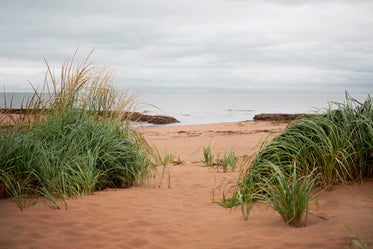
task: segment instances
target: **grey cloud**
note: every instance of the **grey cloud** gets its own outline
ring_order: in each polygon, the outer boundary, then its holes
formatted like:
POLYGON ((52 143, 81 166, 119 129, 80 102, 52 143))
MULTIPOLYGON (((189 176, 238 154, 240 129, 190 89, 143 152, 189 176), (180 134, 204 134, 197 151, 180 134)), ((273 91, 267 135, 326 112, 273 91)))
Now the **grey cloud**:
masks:
MULTIPOLYGON (((57 67, 79 46, 81 54, 88 53, 94 46, 98 46, 92 58, 95 62, 112 68, 117 71, 117 78, 121 81, 130 81, 137 85, 170 86, 223 88, 227 86, 248 89, 262 87, 270 89, 296 88, 303 89, 310 87, 316 89, 346 88, 357 87, 363 91, 372 91, 373 65, 373 15, 373 3, 369 1, 293 1, 289 0, 239 1, 208 0, 204 1, 143 0, 131 1, 93 1, 6 1, 1 3, 0 14, 0 36, 5 38, 0 39, 0 66, 5 65, 7 60, 24 65, 35 63, 42 64, 44 56, 57 67)), ((0 77, 0 84, 8 85, 17 75, 7 77, 0 77)), ((36 71, 30 65, 30 71, 34 77, 36 71)))

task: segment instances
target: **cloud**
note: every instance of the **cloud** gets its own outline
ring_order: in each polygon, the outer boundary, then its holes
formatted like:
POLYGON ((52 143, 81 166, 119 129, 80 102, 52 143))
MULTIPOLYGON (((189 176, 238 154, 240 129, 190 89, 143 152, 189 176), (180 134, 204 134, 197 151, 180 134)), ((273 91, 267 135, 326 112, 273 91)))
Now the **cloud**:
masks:
POLYGON ((141 88, 145 86, 160 87, 178 87, 222 89, 228 88, 266 91, 287 90, 310 91, 341 91, 348 89, 363 92, 373 92, 373 32, 371 28, 373 24, 373 3, 369 1, 315 1, 269 0, 263 1, 247 0, 237 1, 212 0, 198 1, 148 0, 126 1, 113 0, 101 1, 5 1, 0 9, 0 68, 0 83, 8 88, 19 89, 28 84, 24 78, 41 83, 45 77, 40 71, 43 66, 43 55, 56 68, 80 46, 79 55, 84 57, 93 47, 97 46, 92 60, 97 64, 112 68, 116 73, 119 87, 124 87, 132 83, 134 87, 141 88))

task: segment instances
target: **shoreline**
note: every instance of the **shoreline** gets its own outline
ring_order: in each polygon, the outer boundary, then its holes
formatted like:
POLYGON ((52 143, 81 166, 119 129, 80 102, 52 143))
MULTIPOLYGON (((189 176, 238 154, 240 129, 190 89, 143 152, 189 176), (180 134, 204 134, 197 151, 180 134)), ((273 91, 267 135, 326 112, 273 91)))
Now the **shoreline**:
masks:
MULTIPOLYGON (((177 123, 181 122, 179 121, 175 118, 170 116, 160 115, 148 115, 137 112, 128 112, 124 114, 124 118, 128 119, 129 121, 138 122, 142 122, 156 124, 167 124, 177 123)), ((27 114, 31 112, 36 113, 45 111, 48 109, 35 109, 37 110, 30 109, 32 110, 17 108, 1 108, 0 110, 0 114, 7 115, 18 115, 27 114)), ((102 115, 102 112, 99 114, 102 115)))
MULTIPOLYGON (((165 115, 150 115, 137 112, 130 112, 125 114, 125 118, 128 118, 130 122, 134 122, 137 124, 149 124, 149 126, 160 126, 164 125, 168 126, 191 125, 205 125, 214 124, 235 122, 258 121, 288 122, 289 123, 300 117, 308 117, 306 118, 317 116, 314 114, 300 113, 296 114, 280 113, 263 113, 255 115, 252 120, 230 121, 205 123, 198 123, 198 121, 195 123, 185 123, 181 122, 174 117, 165 115)), ((10 115, 16 118, 20 116, 29 112, 30 111, 26 109, 14 108, 0 108, 0 115, 10 115)), ((0 117, 1 124, 6 123, 7 118, 0 117)), ((40 109, 35 112, 40 112, 45 111, 44 109, 40 109)))

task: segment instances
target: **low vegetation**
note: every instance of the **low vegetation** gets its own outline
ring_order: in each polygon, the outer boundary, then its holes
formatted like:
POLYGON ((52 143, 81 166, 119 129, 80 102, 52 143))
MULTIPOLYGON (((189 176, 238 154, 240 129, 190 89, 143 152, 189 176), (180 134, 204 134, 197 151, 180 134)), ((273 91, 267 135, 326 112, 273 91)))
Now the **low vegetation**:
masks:
POLYGON ((368 246, 357 234, 351 233, 353 232, 351 228, 345 224, 345 227, 349 230, 349 234, 346 236, 345 237, 345 241, 349 248, 354 249, 354 248, 363 249, 367 249, 368 247, 368 246))
POLYGON ((205 163, 207 167, 209 167, 213 165, 214 155, 212 154, 210 145, 206 147, 203 147, 203 149, 204 163, 205 163))
POLYGON ((270 180, 266 179, 268 184, 264 184, 263 193, 263 200, 269 204, 274 210, 278 212, 285 222, 285 223, 296 227, 305 226, 307 222, 308 212, 308 203, 312 197, 311 192, 315 181, 318 177, 314 177, 313 172, 306 176, 300 177, 297 176, 297 171, 295 163, 291 177, 286 177, 279 167, 274 164, 270 164, 273 169, 270 180), (271 183, 273 178, 276 182, 276 184, 271 183))
POLYGON ((74 56, 63 65, 60 77, 56 78, 52 69, 48 66, 47 76, 43 89, 34 89, 34 95, 27 101, 23 107, 26 111, 17 120, 9 113, 9 119, 12 124, 7 130, 3 129, 0 135, 0 194, 2 198, 13 197, 21 211, 26 205, 27 197, 41 197, 45 198, 58 207, 58 200, 65 200, 72 196, 79 196, 110 187, 130 187, 147 176, 148 169, 152 164, 148 157, 150 149, 143 138, 129 127, 123 116, 134 107, 136 95, 130 95, 126 92, 117 92, 112 85, 113 79, 112 74, 104 69, 93 66, 87 62, 89 56, 81 63, 74 63, 74 56))
POLYGON ((297 218, 300 214, 291 210, 296 203, 291 204, 288 200, 301 198, 305 201, 301 206, 306 205, 312 194, 311 188, 329 189, 335 184, 347 184, 363 181, 364 177, 373 177, 373 117, 372 100, 370 96, 362 103, 354 99, 346 92, 346 101, 342 103, 333 103, 325 114, 311 117, 298 119, 289 125, 285 131, 273 139, 270 143, 263 145, 253 160, 249 162, 247 169, 242 172, 239 178, 234 181, 233 186, 235 190, 232 197, 223 199, 222 204, 227 207, 240 206, 245 218, 256 201, 268 201, 290 225, 299 225, 297 218))
POLYGON ((228 172, 229 167, 231 171, 235 171, 237 164, 238 159, 235 155, 235 153, 233 149, 228 152, 225 151, 222 159, 219 158, 219 155, 217 155, 215 160, 214 162, 215 155, 212 153, 210 145, 206 146, 208 147, 203 147, 203 150, 204 162, 207 167, 216 166, 216 169, 218 172, 221 167, 224 173, 228 172))
POLYGON ((235 171, 237 164, 237 157, 235 156, 235 152, 232 150, 230 150, 230 152, 225 151, 222 159, 219 159, 219 156, 217 156, 216 165, 215 163, 217 171, 219 171, 219 168, 223 168, 222 169, 224 173, 228 172, 229 168, 230 168, 232 172, 235 171))

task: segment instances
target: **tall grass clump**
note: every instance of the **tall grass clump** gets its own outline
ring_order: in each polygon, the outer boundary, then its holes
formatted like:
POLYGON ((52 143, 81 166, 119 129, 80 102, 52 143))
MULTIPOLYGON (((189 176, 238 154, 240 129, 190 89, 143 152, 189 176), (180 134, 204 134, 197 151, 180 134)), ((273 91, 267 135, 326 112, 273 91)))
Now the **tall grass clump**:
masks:
POLYGON ((24 113, 22 119, 13 120, 14 129, 0 133, 0 194, 2 198, 13 197, 21 210, 25 207, 25 196, 45 197, 58 207, 57 200, 65 200, 72 196, 79 196, 110 187, 129 187, 145 177, 150 163, 148 156, 149 147, 139 134, 130 129, 126 118, 134 106, 134 96, 114 90, 112 74, 101 68, 95 67, 88 63, 88 58, 81 63, 74 63, 74 56, 63 65, 59 79, 55 77, 53 71, 47 63, 48 70, 43 90, 34 89, 34 95, 26 104, 27 108, 24 113))
POLYGON ((294 164, 292 175, 288 177, 280 170, 278 166, 271 164, 273 169, 271 178, 266 179, 267 183, 264 186, 264 199, 274 210, 278 212, 285 222, 285 223, 296 227, 305 226, 307 222, 308 212, 308 204, 312 196, 311 192, 315 181, 318 178, 314 176, 312 171, 308 176, 298 177, 297 174, 296 165, 294 164), (276 180, 274 184, 272 180, 276 180))
POLYGON ((270 188, 275 188, 279 187, 278 177, 273 177, 274 165, 278 176, 279 170, 289 183, 294 175, 292 165, 297 165, 296 174, 307 179, 316 176, 312 185, 325 189, 329 189, 335 184, 347 184, 362 181, 364 177, 373 177, 373 117, 372 100, 370 96, 362 103, 354 99, 346 92, 346 101, 342 103, 332 103, 326 113, 310 118, 302 118, 295 121, 269 143, 262 146, 255 158, 249 162, 249 166, 242 173, 239 180, 241 184, 237 185, 236 191, 232 197, 225 200, 225 206, 241 205, 248 202, 264 200, 263 193, 270 194, 263 189, 263 185, 270 188))
MULTIPOLYGON (((356 100, 346 93, 346 103, 335 103, 336 109, 329 108, 326 113, 315 118, 311 119, 300 119, 291 124, 286 130, 260 151, 254 160, 252 167, 260 169, 266 166, 270 162, 274 163, 285 170, 289 169, 288 165, 297 164, 301 175, 307 175, 316 168, 317 172, 321 174, 317 184, 322 187, 329 188, 332 184, 355 182, 363 178, 372 176, 373 150, 373 117, 372 100, 370 96, 366 99, 364 103, 360 103, 356 100)), ((249 174, 250 170, 246 170, 246 175, 249 174)))

